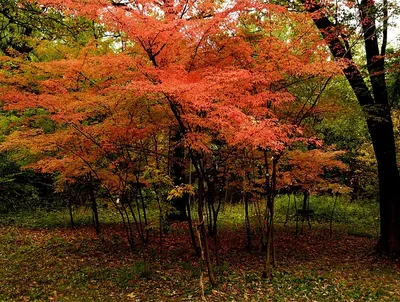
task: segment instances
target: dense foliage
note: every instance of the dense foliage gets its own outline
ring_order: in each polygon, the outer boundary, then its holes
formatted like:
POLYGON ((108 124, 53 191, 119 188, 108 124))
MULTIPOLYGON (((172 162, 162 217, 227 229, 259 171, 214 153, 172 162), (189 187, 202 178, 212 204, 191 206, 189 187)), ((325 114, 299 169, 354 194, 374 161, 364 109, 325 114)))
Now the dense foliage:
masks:
MULTIPOLYGON (((381 209, 381 251, 394 255, 400 247, 396 215, 400 203, 394 193, 398 179, 394 142, 399 134, 392 129, 400 120, 391 117, 391 106, 396 109, 398 94, 397 60, 394 50, 385 66, 386 39, 380 53, 375 51, 377 37, 375 7, 373 1, 361 1, 355 20, 361 21, 361 37, 365 44, 367 68, 358 65, 351 45, 360 40, 347 16, 316 1, 301 1, 289 7, 273 2, 249 1, 125 1, 91 0, 81 1, 41 0, 36 3, 9 0, 0 4, 0 23, 3 29, 0 39, 0 97, 2 108, 0 119, 1 143, 0 172, 1 210, 54 205, 50 200, 60 199, 69 207, 70 224, 74 226, 74 207, 86 205, 90 207, 96 232, 103 239, 98 210, 99 205, 112 206, 119 215, 130 247, 140 249, 147 270, 153 218, 151 209, 156 208, 160 251, 162 255, 169 218, 176 216, 187 221, 192 247, 201 260, 201 285, 206 270, 210 284, 217 285, 212 258, 219 264, 219 212, 228 202, 244 204, 247 249, 253 249, 257 239, 265 253, 263 277, 271 277, 276 260, 274 237, 275 201, 277 194, 303 197, 302 205, 295 209, 294 219, 309 222, 315 215, 309 204, 310 195, 334 195, 330 223, 331 232, 338 195, 350 196, 352 201, 379 198, 381 209), (255 219, 251 217, 249 207, 255 208, 255 219), (214 245, 214 252, 208 245, 211 237, 214 245), (386 84, 385 71, 390 75, 386 84)), ((382 36, 386 37, 388 24, 384 18, 382 36)), ((383 17, 394 10, 383 5, 383 17)))

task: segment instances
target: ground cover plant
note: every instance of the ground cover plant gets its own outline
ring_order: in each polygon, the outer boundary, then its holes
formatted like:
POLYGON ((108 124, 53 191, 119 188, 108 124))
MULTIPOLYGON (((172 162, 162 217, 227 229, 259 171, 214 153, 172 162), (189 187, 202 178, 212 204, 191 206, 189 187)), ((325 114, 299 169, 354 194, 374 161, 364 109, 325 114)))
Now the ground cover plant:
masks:
MULTIPOLYGON (((131 250, 118 221, 102 225, 105 236, 102 241, 86 218, 92 214, 87 210, 81 213, 83 223, 74 229, 68 226, 68 212, 62 213, 66 225, 62 225, 54 218, 61 213, 49 213, 36 220, 23 219, 17 220, 15 215, 3 215, 0 231, 1 261, 0 296, 2 301, 46 301, 50 300, 65 301, 113 301, 122 299, 128 301, 198 301, 200 297, 199 279, 200 273, 200 263, 191 246, 185 221, 171 223, 162 257, 160 254, 157 235, 152 233, 149 249, 150 264, 147 271, 140 250, 131 250), (48 219, 44 228, 44 219, 48 219)), ((350 205, 360 217, 353 225, 338 215, 335 219, 334 235, 329 239, 329 221, 322 217, 320 222, 313 222, 311 231, 306 226, 296 239, 295 221, 291 221, 284 227, 284 219, 277 223, 277 267, 271 280, 262 279, 259 268, 263 266, 263 254, 258 247, 249 252, 246 248, 246 235, 243 229, 244 219, 243 205, 226 206, 221 217, 220 264, 214 267, 220 285, 214 289, 205 279, 205 297, 210 301, 306 301, 310 300, 323 301, 394 301, 400 299, 400 279, 399 262, 389 259, 383 259, 371 254, 371 246, 376 239, 377 223, 365 234, 365 226, 370 223, 369 217, 377 214, 376 209, 367 210, 360 205, 350 205), (364 233, 354 232, 354 225, 364 233)), ((284 218, 286 213, 286 200, 282 200, 282 206, 278 216, 284 218)), ((119 217, 106 210, 107 214, 100 212, 100 217, 119 217)), ((339 208, 349 206, 345 202, 341 202, 339 208)), ((320 213, 330 214, 329 209, 320 213)))

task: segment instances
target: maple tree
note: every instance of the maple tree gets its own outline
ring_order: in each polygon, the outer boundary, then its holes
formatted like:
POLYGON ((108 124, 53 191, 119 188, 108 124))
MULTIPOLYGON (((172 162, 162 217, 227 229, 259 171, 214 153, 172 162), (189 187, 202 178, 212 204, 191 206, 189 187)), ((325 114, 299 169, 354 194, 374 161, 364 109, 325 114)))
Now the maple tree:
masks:
POLYGON ((335 183, 332 179, 324 177, 327 170, 332 170, 336 169, 341 170, 347 170, 347 166, 337 158, 344 153, 340 151, 325 151, 317 149, 306 151, 296 150, 288 152, 285 157, 287 168, 280 175, 281 179, 279 183, 281 187, 289 186, 298 187, 311 193, 319 193, 325 191, 335 193, 341 191, 340 186, 344 187, 337 179, 335 183))
MULTIPOLYGON (((1 97, 9 109, 18 110, 35 107, 43 108, 55 127, 47 133, 39 128, 22 129, 11 134, 1 149, 25 146, 38 157, 30 166, 43 171, 58 171, 62 181, 72 181, 90 175, 99 181, 123 218, 129 242, 135 244, 131 219, 145 251, 148 240, 149 223, 145 212, 150 199, 156 199, 160 213, 160 239, 162 235, 163 202, 172 188, 171 162, 182 161, 181 165, 194 169, 193 183, 179 192, 179 185, 172 194, 196 192, 199 237, 210 281, 215 286, 204 211, 208 209, 209 229, 217 246, 217 218, 223 194, 233 182, 240 188, 248 186, 261 198, 267 201, 263 220, 264 228, 262 241, 267 250, 264 275, 271 276, 270 262, 274 255, 273 243, 274 197, 278 181, 279 161, 289 149, 301 145, 319 146, 319 142, 303 125, 305 120, 322 109, 317 107, 322 92, 338 70, 335 62, 329 61, 324 45, 307 15, 291 12, 280 6, 247 1, 228 4, 203 1, 112 3, 108 1, 39 1, 62 11, 66 14, 77 14, 102 24, 111 32, 118 33, 119 40, 110 42, 107 38, 97 39, 77 50, 61 49, 64 55, 48 62, 27 62, 18 57, 9 63, 9 58, 2 58, 3 65, 1 97), (183 148, 185 158, 170 157, 177 144, 183 148), (307 96, 296 94, 307 80, 310 84, 307 96), (170 128, 179 132, 179 138, 171 141, 170 128)), ((328 156, 325 165, 334 164, 328 156)))

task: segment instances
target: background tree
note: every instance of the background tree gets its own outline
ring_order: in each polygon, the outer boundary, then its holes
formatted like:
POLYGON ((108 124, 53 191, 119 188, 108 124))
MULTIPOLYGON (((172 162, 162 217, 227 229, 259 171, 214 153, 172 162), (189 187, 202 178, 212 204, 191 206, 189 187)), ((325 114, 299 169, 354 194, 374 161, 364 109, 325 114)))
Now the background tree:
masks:
POLYGON ((379 191, 381 226, 380 237, 377 247, 379 252, 395 255, 400 253, 400 208, 399 175, 397 163, 392 119, 385 74, 386 76, 385 59, 387 43, 388 11, 387 2, 384 1, 382 22, 383 26, 381 47, 379 43, 379 35, 377 27, 378 8, 373 0, 362 0, 354 4, 353 8, 356 13, 352 18, 360 23, 361 31, 361 38, 364 42, 367 77, 363 76, 362 70, 357 66, 352 54, 352 44, 358 37, 352 36, 343 23, 335 23, 339 19, 331 15, 326 6, 317 1, 308 0, 303 2, 305 9, 309 12, 336 60, 342 64, 343 72, 350 84, 364 113, 373 145, 378 167, 379 191))

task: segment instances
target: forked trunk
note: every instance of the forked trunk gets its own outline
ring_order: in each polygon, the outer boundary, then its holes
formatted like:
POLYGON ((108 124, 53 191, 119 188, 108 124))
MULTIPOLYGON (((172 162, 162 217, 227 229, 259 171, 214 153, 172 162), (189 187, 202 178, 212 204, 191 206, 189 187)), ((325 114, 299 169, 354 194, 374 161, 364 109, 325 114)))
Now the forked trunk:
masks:
MULTIPOLYGON (((200 257, 201 255, 201 251, 199 246, 197 245, 195 233, 194 231, 192 218, 189 199, 187 201, 187 213, 189 230, 192 244, 194 250, 197 257, 200 257)), ((199 243, 200 245, 200 242, 199 243)))
MULTIPOLYGON (((385 56, 386 40, 383 40, 381 53, 379 49, 376 25, 376 6, 373 0, 361 0, 358 5, 359 16, 361 20, 369 79, 371 90, 367 85, 361 72, 352 58, 351 49, 346 37, 342 36, 323 10, 319 1, 311 0, 303 1, 305 9, 312 14, 313 20, 329 47, 334 57, 339 60, 346 59, 348 64, 343 68, 343 72, 352 88, 364 112, 372 142, 378 167, 380 214, 380 236, 377 247, 378 252, 395 256, 400 256, 400 188, 399 173, 397 165, 393 127, 385 77, 385 56)), ((384 28, 384 37, 387 33, 387 28, 384 28)))
POLYGON ((266 211, 267 219, 267 239, 266 252, 265 265, 264 270, 262 276, 265 278, 272 278, 272 266, 276 266, 275 254, 274 235, 274 202, 276 187, 276 174, 278 158, 273 156, 271 160, 271 175, 270 177, 268 166, 268 160, 267 153, 268 152, 264 151, 264 157, 266 169, 265 174, 267 205, 266 211))
POLYGON ((213 286, 216 286, 217 284, 212 268, 212 266, 210 254, 207 237, 207 232, 205 224, 203 212, 204 212, 204 181, 201 179, 199 179, 198 190, 198 212, 200 228, 200 232, 202 243, 202 249, 204 253, 204 258, 207 266, 208 274, 210 282, 213 286))

